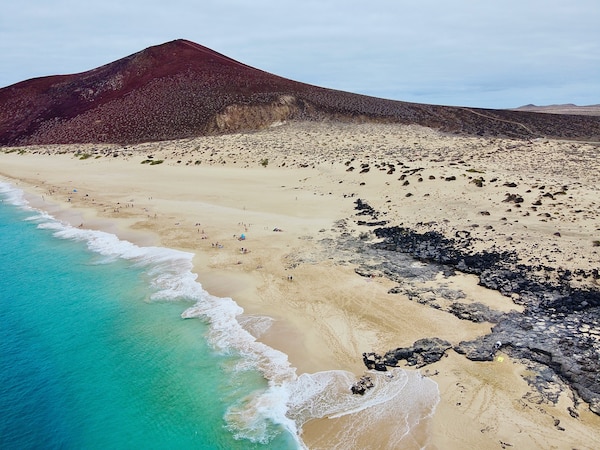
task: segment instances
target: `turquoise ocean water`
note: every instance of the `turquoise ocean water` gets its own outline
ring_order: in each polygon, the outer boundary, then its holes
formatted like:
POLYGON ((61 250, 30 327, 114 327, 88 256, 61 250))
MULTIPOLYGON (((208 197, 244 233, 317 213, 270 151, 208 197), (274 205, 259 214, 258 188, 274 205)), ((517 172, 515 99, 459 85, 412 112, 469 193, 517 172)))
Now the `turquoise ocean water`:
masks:
POLYGON ((105 232, 74 228, 28 206, 21 191, 0 180, 0 449, 275 449, 280 450, 306 448, 300 437, 303 424, 315 418, 331 417, 326 449, 366 448, 360 441, 386 424, 386 448, 425 448, 426 436, 413 437, 412 430, 433 414, 440 397, 436 383, 416 372, 396 369, 385 374, 371 373, 375 386, 363 396, 352 395, 349 388, 357 379, 353 373, 337 370, 297 375, 286 356, 256 340, 272 323, 269 317, 247 316, 231 298, 218 298, 203 290, 192 271, 192 254, 163 248, 139 247, 105 232))
MULTIPOLYGON (((73 229, 38 212, 14 205, 21 203, 18 191, 0 183, 0 366, 0 449, 52 448, 71 449, 167 448, 226 449, 270 448, 285 449, 299 448, 294 433, 267 417, 256 415, 241 424, 236 416, 248 398, 269 388, 266 380, 240 352, 230 348, 215 349, 209 343, 212 331, 208 320, 182 319, 180 314, 200 296, 206 295, 189 272, 190 256, 165 249, 140 249, 106 234, 73 229)), ((225 307, 232 308, 231 302, 224 298, 225 307)))

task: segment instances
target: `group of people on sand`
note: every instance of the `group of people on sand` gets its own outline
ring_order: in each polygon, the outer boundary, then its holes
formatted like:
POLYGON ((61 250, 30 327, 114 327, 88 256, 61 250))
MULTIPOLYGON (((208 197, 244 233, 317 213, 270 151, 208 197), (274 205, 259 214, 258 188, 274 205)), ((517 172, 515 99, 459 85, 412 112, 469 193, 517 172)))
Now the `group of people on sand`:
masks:
MULTIPOLYGON (((195 226, 197 227, 198 233, 202 233, 202 239, 207 239, 204 229, 200 229, 201 224, 196 222, 195 226)), ((237 241, 242 241, 246 240, 246 235, 243 233, 240 235, 233 234, 233 238, 239 240, 237 241)), ((211 247, 220 249, 224 248, 224 245, 218 241, 211 243, 211 247)), ((250 253, 250 250, 246 247, 240 247, 239 250, 241 254, 245 254, 250 253)), ((246 233, 249 225, 239 221, 238 225, 243 226, 246 233)), ((282 232, 283 230, 278 227, 274 227, 273 230, 275 232, 282 232)), ((292 281, 293 278, 290 274, 287 278, 288 281, 292 281)), ((242 260, 238 260, 236 264, 242 264, 242 260)), ((260 268, 260 266, 256 268, 260 268)))
POLYGON ((195 225, 197 228, 197 232, 202 235, 201 238, 202 239, 204 240, 208 238, 208 237, 206 234, 204 229, 200 229, 201 223, 196 223, 195 225))

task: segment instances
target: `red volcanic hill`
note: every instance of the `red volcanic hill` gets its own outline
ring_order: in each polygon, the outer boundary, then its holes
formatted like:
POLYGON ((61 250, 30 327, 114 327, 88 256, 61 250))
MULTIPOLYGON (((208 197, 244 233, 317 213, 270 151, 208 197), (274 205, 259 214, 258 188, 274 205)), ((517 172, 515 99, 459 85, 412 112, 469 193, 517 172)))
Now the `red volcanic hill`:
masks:
POLYGON ((600 117, 553 115, 521 111, 480 109, 427 105, 387 100, 312 86, 287 79, 250 67, 190 41, 177 40, 147 49, 90 71, 77 74, 43 77, 25 81, 0 89, 0 146, 94 142, 131 143, 175 139, 202 135, 259 129, 281 120, 320 120, 371 121, 418 124, 448 132, 528 138, 543 137, 600 140, 600 117))

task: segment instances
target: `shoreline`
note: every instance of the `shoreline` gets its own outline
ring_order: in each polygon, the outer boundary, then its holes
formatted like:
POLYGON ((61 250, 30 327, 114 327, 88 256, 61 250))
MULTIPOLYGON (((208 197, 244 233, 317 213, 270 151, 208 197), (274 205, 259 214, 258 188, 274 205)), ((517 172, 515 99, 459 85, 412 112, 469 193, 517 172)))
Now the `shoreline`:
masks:
MULTIPOLYGON (((422 337, 438 336, 455 344, 489 333, 490 323, 474 324, 396 294, 391 300, 388 291, 397 285, 384 277, 364 278, 355 273, 361 254, 341 255, 329 244, 345 232, 357 239, 372 239, 368 225, 356 225, 355 199, 366 198, 390 223, 426 222, 441 215, 450 221, 438 226, 451 229, 458 210, 464 213, 458 220, 480 224, 472 234, 482 233, 477 246, 484 245, 485 220, 493 220, 505 240, 495 244, 549 242, 556 226, 580 256, 569 263, 578 268, 597 256, 589 249, 595 222, 574 225, 567 220, 534 223, 513 205, 505 220, 481 214, 487 196, 501 203, 509 186, 486 190, 483 196, 467 177, 476 178, 480 172, 467 172, 454 145, 474 154, 488 155, 487 164, 502 162, 495 155, 498 147, 516 145, 514 141, 471 139, 440 135, 426 128, 390 126, 350 127, 288 125, 261 133, 142 145, 119 150, 121 156, 79 159, 76 149, 90 149, 95 146, 71 146, 68 154, 42 155, 42 148, 27 149, 25 155, 0 153, 1 175, 10 176, 35 197, 56 203, 69 223, 101 228, 140 245, 159 245, 195 253, 194 268, 204 289, 214 295, 233 298, 249 314, 273 316, 276 325, 260 341, 285 352, 299 374, 334 369, 348 370, 359 376, 365 369, 359 356, 366 351, 383 351, 410 344, 422 337), (457 195, 442 203, 444 212, 435 212, 436 203, 418 204, 415 197, 439 199, 454 189, 457 195), (149 156, 166 161, 153 167, 139 164, 149 156), (402 167, 392 155, 408 145, 410 153, 402 152, 402 167), (291 148, 284 159, 275 144, 291 148), (443 148, 453 155, 436 163, 443 148), (307 144, 318 148, 320 156, 306 151, 307 144), (360 159, 371 169, 361 175, 360 159), (281 142, 284 133, 299 142, 281 142), (394 158, 393 176, 388 163, 394 158), (510 236, 501 227, 511 227, 510 236), (237 240, 243 232, 246 240, 237 240)), ((528 400, 529 385, 521 377, 526 368, 506 355, 502 363, 474 363, 450 351, 447 357, 425 368, 440 373, 431 377, 438 384, 442 399, 423 433, 430 433, 428 448, 486 447, 497 442, 540 449, 551 443, 578 442, 583 449, 598 437, 598 417, 580 407, 578 420, 567 413, 568 394, 562 395, 558 406, 528 400), (566 431, 561 431, 554 424, 556 419, 566 431)), ((431 280, 429 284, 452 283, 469 297, 479 296, 501 310, 519 309, 510 299, 477 286, 477 280, 459 273, 453 281, 443 277, 431 280)), ((581 192, 580 216, 594 200, 594 185, 587 191, 570 180, 569 191, 581 192)), ((306 425, 302 436, 311 449, 326 418, 306 425)), ((529 152, 534 147, 562 148, 559 142, 525 144, 529 152)), ((491 170, 482 161, 467 164, 475 170, 491 170)), ((558 185, 568 178, 557 172, 554 184, 558 185)), ((591 154, 590 144, 579 144, 584 154, 591 154)), ((495 174, 507 176, 496 167, 495 174)))

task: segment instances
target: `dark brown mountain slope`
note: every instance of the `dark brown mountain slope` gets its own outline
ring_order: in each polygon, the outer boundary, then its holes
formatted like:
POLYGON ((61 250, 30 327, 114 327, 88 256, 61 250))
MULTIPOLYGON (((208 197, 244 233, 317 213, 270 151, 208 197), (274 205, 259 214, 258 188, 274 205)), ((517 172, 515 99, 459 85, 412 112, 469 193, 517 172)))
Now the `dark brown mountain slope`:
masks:
POLYGON ((435 106, 387 100, 316 87, 282 78, 245 65, 197 44, 184 40, 178 40, 152 47, 104 66, 78 74, 45 77, 28 80, 0 89, 0 145, 7 146, 42 144, 94 142, 130 143, 163 140, 218 133, 259 129, 279 120, 314 120, 331 119, 364 121, 369 120, 418 124, 449 132, 529 138, 542 137, 600 140, 600 117, 552 115, 518 111, 435 106))

